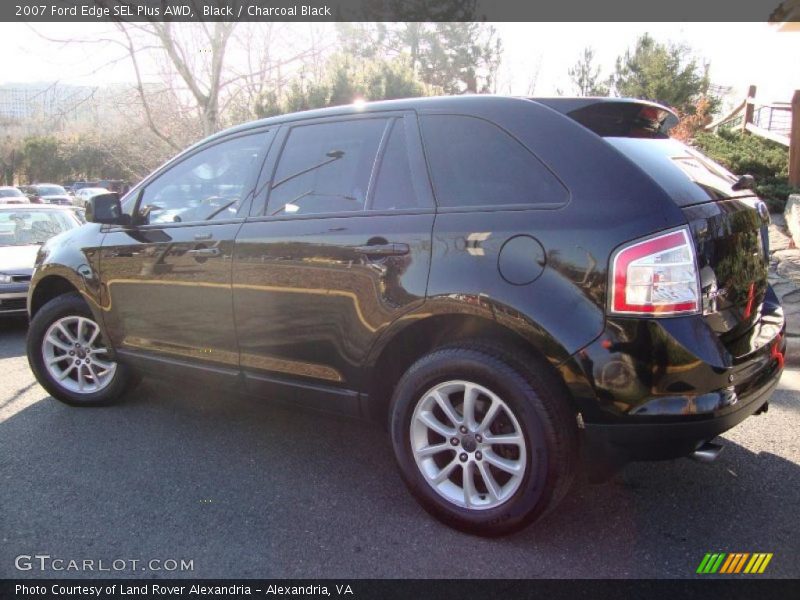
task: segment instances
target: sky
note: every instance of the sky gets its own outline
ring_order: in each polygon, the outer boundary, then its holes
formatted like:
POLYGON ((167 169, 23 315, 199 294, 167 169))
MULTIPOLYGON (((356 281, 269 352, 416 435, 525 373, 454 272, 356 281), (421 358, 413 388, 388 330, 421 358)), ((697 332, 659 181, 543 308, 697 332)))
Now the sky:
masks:
MULTIPOLYGON (((800 32, 780 32, 765 23, 690 23, 494 23, 505 49, 498 79, 498 93, 518 95, 528 94, 533 84, 533 95, 543 96, 554 95, 559 89, 570 94, 570 84, 567 73, 585 46, 592 46, 604 77, 609 74, 617 56, 633 45, 639 35, 648 31, 656 40, 686 43, 701 57, 711 63, 711 83, 734 87, 731 99, 743 97, 749 84, 758 85, 757 99, 765 102, 789 101, 794 90, 800 88, 800 32)), ((127 61, 104 67, 108 59, 107 52, 98 52, 98 45, 64 45, 48 41, 42 37, 97 39, 110 29, 105 23, 39 24, 0 23, 0 56, 4 57, 0 70, 0 83, 59 81, 63 83, 87 84, 133 82, 134 74, 127 61)), ((320 30, 324 33, 332 33, 332 24, 296 24, 295 27, 320 30)), ((144 68, 155 74, 155 65, 144 68)))

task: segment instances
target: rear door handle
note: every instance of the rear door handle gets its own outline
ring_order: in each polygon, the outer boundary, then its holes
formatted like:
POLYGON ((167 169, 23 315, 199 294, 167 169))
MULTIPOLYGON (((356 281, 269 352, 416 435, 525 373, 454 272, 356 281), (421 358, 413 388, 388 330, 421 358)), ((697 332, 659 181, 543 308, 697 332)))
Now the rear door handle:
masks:
POLYGON ((404 243, 387 243, 385 244, 372 244, 357 246, 353 249, 357 252, 369 256, 396 256, 408 254, 410 250, 409 245, 404 243))
POLYGON ((187 254, 192 256, 199 257, 205 257, 205 258, 218 256, 222 253, 219 248, 214 247, 212 248, 198 248, 187 251, 187 254))

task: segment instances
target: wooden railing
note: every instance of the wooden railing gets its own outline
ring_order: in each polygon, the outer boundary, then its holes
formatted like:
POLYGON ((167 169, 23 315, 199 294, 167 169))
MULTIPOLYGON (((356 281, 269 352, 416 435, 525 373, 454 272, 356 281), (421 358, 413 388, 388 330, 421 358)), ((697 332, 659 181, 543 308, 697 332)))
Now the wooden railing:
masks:
POLYGON ((746 98, 729 112, 706 126, 705 130, 714 131, 720 128, 736 128, 745 133, 756 135, 789 147, 789 184, 800 187, 800 90, 795 91, 791 102, 785 103, 759 104, 756 100, 756 86, 750 85, 746 98))

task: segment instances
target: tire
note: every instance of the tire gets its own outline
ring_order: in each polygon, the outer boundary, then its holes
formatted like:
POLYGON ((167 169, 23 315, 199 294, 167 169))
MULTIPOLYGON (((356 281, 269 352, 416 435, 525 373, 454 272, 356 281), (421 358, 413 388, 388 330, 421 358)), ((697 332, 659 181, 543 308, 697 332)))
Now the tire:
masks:
POLYGON ((127 367, 112 360, 105 352, 100 329, 86 303, 78 293, 70 293, 56 297, 45 304, 36 314, 30 324, 27 340, 27 353, 29 364, 37 380, 54 398, 72 406, 94 406, 110 404, 120 399, 124 393, 135 385, 136 379, 127 367), (83 344, 78 348, 73 348, 74 343, 83 344), (90 339, 94 334, 94 340, 90 344, 90 339), (64 378, 58 378, 59 371, 64 378))
POLYGON ((578 439, 577 424, 563 384, 543 361, 533 356, 516 357, 494 345, 475 343, 441 348, 431 352, 412 365, 396 385, 390 408, 390 429, 395 456, 402 476, 411 492, 429 513, 451 527, 482 536, 505 535, 523 528, 554 507, 566 494, 575 479, 578 459, 578 439), (470 397, 474 417, 471 423, 464 416, 464 401, 470 397), (443 404, 435 398, 447 399, 452 410, 448 419, 443 404), (500 434, 504 443, 492 444, 500 434))

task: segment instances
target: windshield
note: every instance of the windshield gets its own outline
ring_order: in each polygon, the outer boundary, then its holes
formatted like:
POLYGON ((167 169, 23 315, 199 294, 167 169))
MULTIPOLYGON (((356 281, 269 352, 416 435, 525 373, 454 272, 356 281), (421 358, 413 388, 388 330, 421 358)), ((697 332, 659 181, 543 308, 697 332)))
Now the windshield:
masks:
POLYGON ((24 195, 18 189, 14 188, 0 188, 0 197, 21 197, 24 195))
POLYGON ((55 195, 63 195, 67 193, 64 188, 59 186, 51 185, 47 186, 37 186, 37 193, 42 196, 55 195))
POLYGON ((0 213, 0 246, 19 246, 42 243, 60 233, 78 226, 78 222, 70 215, 64 211, 24 210, 8 210, 2 209, 0 213))

